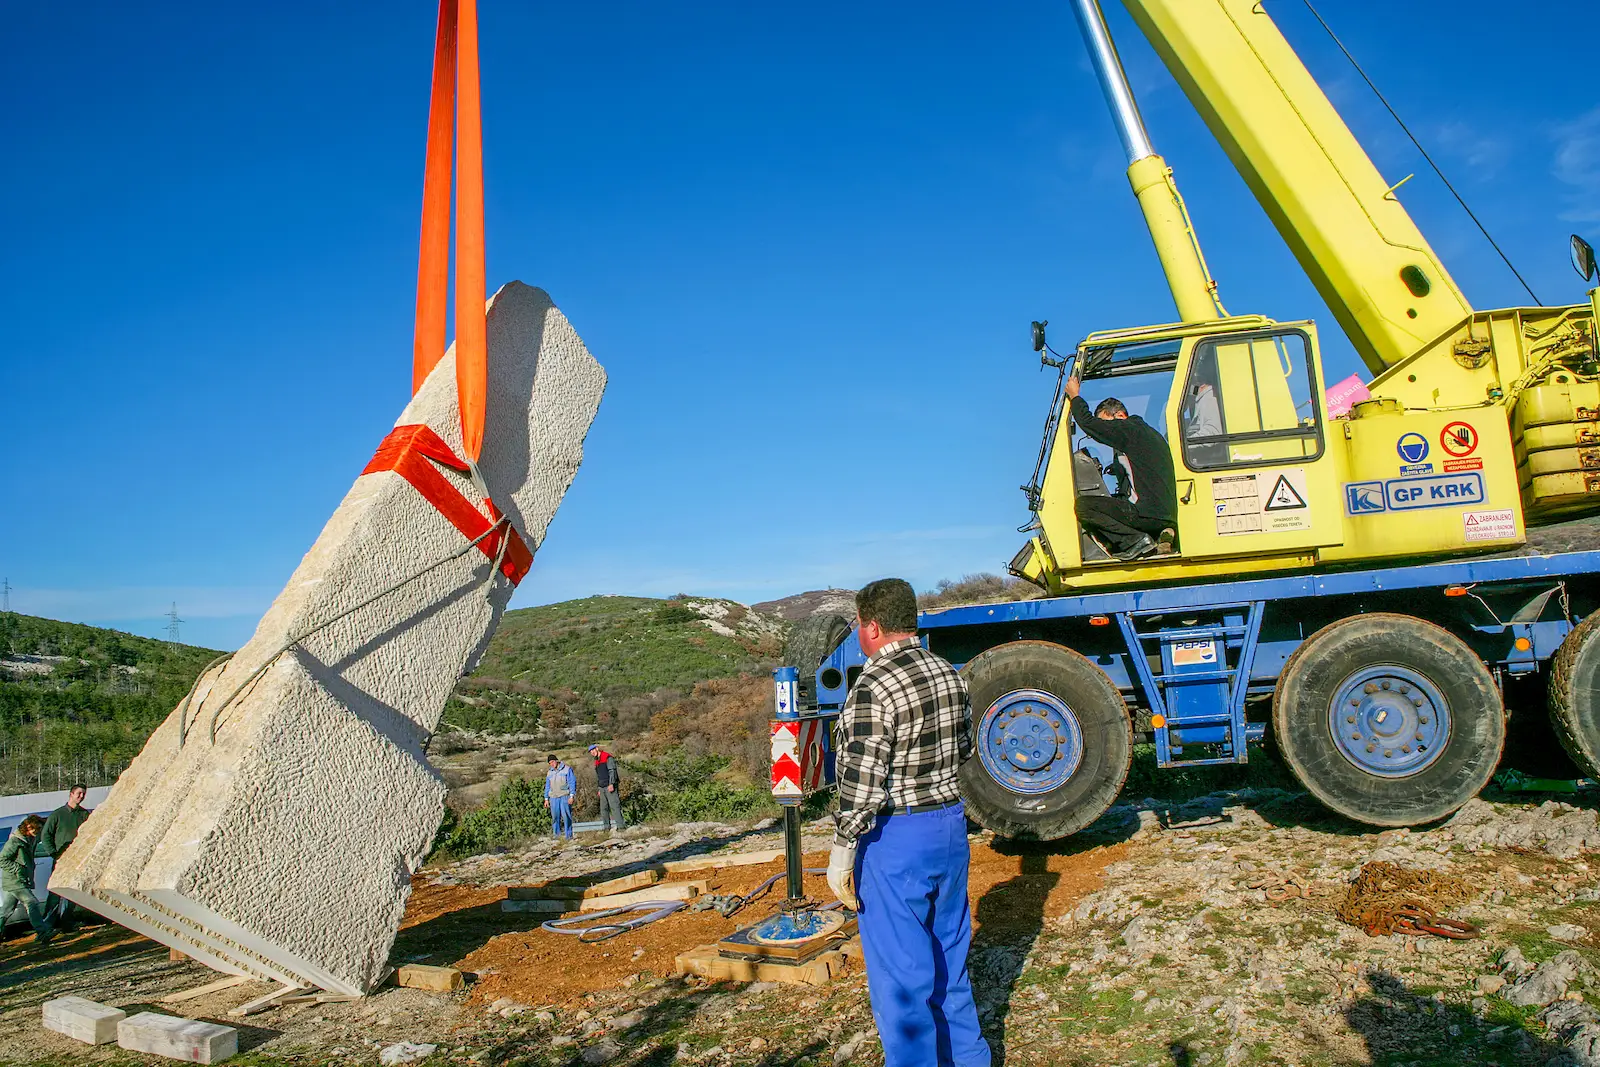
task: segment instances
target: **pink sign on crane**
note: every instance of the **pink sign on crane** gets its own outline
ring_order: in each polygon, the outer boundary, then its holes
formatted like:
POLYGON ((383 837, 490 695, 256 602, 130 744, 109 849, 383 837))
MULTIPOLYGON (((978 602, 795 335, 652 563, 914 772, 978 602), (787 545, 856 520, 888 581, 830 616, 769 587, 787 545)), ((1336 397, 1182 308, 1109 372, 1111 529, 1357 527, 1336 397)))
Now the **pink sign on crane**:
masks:
POLYGON ((1345 379, 1328 387, 1325 391, 1328 412, 1330 416, 1337 417, 1347 414, 1355 403, 1369 399, 1371 394, 1359 375, 1353 374, 1345 379))

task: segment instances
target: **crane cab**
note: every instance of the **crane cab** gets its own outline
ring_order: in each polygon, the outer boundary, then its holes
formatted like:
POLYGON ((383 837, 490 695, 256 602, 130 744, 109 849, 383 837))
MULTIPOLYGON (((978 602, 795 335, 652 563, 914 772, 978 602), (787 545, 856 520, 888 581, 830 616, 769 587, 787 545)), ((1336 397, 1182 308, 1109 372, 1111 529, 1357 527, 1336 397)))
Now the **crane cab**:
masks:
POLYGON ((1466 550, 1520 542, 1523 533, 1514 475, 1485 469, 1475 453, 1508 454, 1510 445, 1504 414, 1468 417, 1437 411, 1409 411, 1393 400, 1369 401, 1335 418, 1329 413, 1314 324, 1238 315, 1227 319, 1091 334, 1070 361, 1090 410, 1110 396, 1162 433, 1170 450, 1177 493, 1176 538, 1169 551, 1128 562, 1117 559, 1079 524, 1080 498, 1119 491, 1118 477, 1094 474, 1116 469, 1111 452, 1073 424, 1069 403, 1059 393, 1052 406, 1040 468, 1027 491, 1038 534, 1012 559, 1011 572, 1052 592, 1308 568, 1321 562, 1436 552, 1441 541, 1453 540, 1466 550))

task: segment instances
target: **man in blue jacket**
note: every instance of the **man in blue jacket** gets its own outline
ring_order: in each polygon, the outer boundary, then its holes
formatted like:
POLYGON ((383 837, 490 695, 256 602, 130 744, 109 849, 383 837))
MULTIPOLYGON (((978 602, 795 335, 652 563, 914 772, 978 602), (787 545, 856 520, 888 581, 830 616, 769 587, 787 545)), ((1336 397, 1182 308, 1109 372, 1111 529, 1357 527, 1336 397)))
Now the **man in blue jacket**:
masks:
POLYGON ((545 806, 551 811, 553 836, 570 840, 574 837, 571 810, 571 802, 576 790, 575 774, 572 769, 553 754, 548 757, 549 769, 545 780, 544 791, 545 806))

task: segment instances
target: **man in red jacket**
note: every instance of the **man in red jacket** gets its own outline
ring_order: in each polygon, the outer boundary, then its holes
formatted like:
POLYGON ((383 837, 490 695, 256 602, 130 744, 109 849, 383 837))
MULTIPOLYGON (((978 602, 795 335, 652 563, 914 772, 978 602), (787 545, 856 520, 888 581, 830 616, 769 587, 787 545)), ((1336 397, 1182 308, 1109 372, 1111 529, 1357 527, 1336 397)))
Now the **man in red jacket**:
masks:
POLYGON ((612 755, 597 744, 592 744, 588 749, 593 759, 602 825, 602 829, 620 831, 624 828, 618 785, 619 781, 612 755))

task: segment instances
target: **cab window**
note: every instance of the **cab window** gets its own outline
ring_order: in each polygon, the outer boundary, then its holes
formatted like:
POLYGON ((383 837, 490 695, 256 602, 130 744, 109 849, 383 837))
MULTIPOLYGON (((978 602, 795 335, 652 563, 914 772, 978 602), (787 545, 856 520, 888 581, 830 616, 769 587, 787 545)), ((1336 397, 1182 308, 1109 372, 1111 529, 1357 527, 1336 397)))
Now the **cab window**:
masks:
POLYGON ((1179 424, 1186 466, 1193 470, 1303 462, 1319 457, 1323 451, 1320 418, 1314 401, 1316 385, 1308 340, 1299 330, 1203 340, 1196 347, 1179 409, 1179 424))

